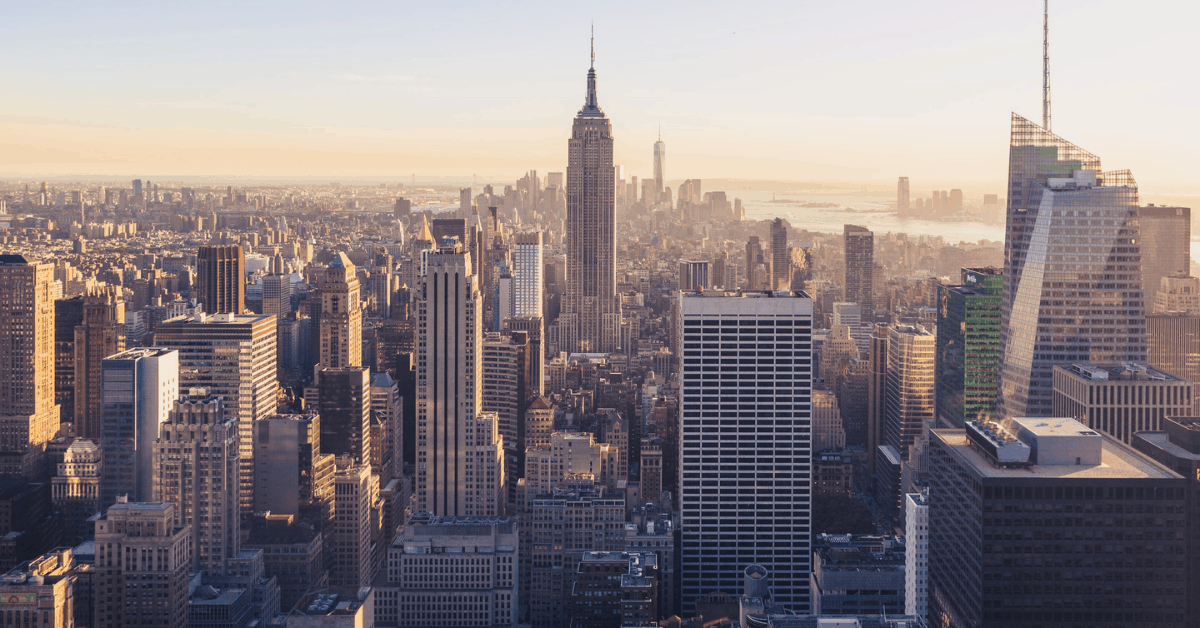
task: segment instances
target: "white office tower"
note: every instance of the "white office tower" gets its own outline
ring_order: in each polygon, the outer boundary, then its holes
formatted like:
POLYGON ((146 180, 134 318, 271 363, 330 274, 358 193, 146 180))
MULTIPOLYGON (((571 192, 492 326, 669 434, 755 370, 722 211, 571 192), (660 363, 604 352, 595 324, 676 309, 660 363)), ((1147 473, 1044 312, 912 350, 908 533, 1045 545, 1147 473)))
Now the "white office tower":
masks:
POLYGON ((928 525, 928 496, 920 493, 909 493, 905 499, 905 614, 923 617, 927 614, 928 582, 929 532, 928 525))
POLYGON ((496 431, 496 414, 480 414, 482 369, 481 297, 467 248, 448 238, 436 253, 429 256, 418 311, 417 366, 417 511, 449 516, 469 515, 484 516, 496 515, 502 504, 491 491, 503 490, 502 440, 496 431), (492 456, 498 459, 496 471, 472 466, 483 459, 492 460, 492 456))
POLYGON ((179 392, 180 352, 159 348, 139 348, 127 350, 104 359, 101 364, 101 448, 105 456, 101 474, 101 508, 107 508, 116 502, 118 496, 126 496, 130 502, 146 502, 154 500, 154 445, 159 433, 159 426, 166 421, 179 392))
POLYGON ((514 236, 513 263, 513 303, 511 316, 520 317, 543 317, 543 286, 544 282, 543 235, 541 231, 529 233, 519 233, 514 236))
POLYGON ((694 615, 696 598, 716 591, 739 592, 747 564, 762 564, 773 574, 773 600, 801 616, 810 613, 811 537, 810 533, 811 487, 812 299, 803 293, 786 291, 733 293, 716 291, 684 295, 681 299, 681 516, 682 543, 680 573, 684 618, 694 615))
POLYGON ((424 512, 412 516, 401 534, 397 535, 388 552, 387 583, 376 587, 375 625, 408 628, 475 626, 486 628, 512 627, 517 625, 518 526, 515 518, 475 517, 436 517, 424 512))

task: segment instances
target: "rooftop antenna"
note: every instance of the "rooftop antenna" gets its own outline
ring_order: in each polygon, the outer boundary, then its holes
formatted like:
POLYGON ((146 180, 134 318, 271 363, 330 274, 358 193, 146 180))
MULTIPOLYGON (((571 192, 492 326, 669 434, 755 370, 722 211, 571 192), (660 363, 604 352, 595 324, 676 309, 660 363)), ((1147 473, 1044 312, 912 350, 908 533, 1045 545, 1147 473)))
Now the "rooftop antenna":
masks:
POLYGON ((1051 113, 1049 59, 1048 48, 1048 0, 1044 0, 1044 30, 1043 53, 1043 126, 1045 130, 1051 131, 1051 113))
POLYGON ((595 58, 594 47, 594 21, 591 26, 591 68, 594 69, 594 62, 595 58))
POLYGON ((658 141, 661 142, 661 121, 658 126, 658 141))

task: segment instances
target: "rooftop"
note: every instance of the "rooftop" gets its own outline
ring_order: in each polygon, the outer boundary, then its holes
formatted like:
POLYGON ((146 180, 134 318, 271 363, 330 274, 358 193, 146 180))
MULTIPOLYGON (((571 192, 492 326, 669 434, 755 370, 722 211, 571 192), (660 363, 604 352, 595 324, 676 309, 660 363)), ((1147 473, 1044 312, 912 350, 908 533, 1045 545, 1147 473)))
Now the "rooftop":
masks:
MULTIPOLYGON (((1053 479, 1169 479, 1179 477, 1166 468, 1111 438, 1100 436, 1101 441, 1100 463, 1096 465, 1035 464, 1022 467, 995 467, 980 450, 971 447, 965 429, 932 429, 931 436, 946 446, 949 451, 982 477, 990 479, 1023 479, 1030 478, 1053 479)), ((1060 428, 1047 427, 1051 432, 1060 428)))
POLYGON ((1067 365, 1055 365, 1055 371, 1060 370, 1070 375, 1090 381, 1151 381, 1184 382, 1185 380, 1168 373, 1156 369, 1145 364, 1135 363, 1109 364, 1078 363, 1067 365))

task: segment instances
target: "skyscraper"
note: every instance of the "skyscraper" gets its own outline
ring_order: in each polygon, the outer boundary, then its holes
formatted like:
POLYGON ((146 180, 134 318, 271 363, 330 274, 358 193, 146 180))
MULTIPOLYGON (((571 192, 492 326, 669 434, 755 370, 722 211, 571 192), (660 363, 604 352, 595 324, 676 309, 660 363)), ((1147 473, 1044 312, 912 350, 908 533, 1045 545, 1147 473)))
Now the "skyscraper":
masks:
POLYGON ((321 522, 328 517, 333 498, 334 456, 321 452, 320 433, 320 416, 316 414, 300 415, 277 415, 254 422, 255 472, 254 511, 299 516, 304 508, 312 507, 315 511, 313 517, 321 522))
POLYGON ((318 403, 317 412, 320 416, 321 452, 337 456, 348 455, 367 467, 371 465, 371 453, 373 445, 370 438, 371 410, 370 368, 358 366, 342 368, 321 368, 317 373, 318 403))
POLYGON ((1010 154, 1001 341, 1001 408, 1006 416, 1049 416, 1052 411, 1052 364, 1072 362, 1146 362, 1146 348, 1136 183, 1129 171, 1102 172, 1099 158, 1013 113, 1010 154))
POLYGON ((615 351, 620 341, 621 305, 615 289, 615 224, 613 142, 611 124, 598 105, 594 64, 589 70, 585 104, 575 118, 569 143, 566 190, 567 202, 566 235, 567 267, 567 292, 560 317, 560 345, 568 351, 615 351))
POLYGON ((245 257, 241 246, 208 245, 199 247, 197 254, 197 299, 209 314, 222 313, 243 314, 245 307, 245 257))
POLYGON ((899 452, 903 460, 907 460, 909 449, 922 431, 925 424, 935 418, 935 371, 934 362, 936 339, 932 334, 920 327, 904 326, 889 327, 888 350, 888 369, 886 381, 884 442, 899 452))
POLYGON ((1003 279, 998 269, 965 269, 961 270, 962 286, 938 286, 938 316, 936 328, 937 340, 936 354, 937 414, 940 426, 959 427, 966 421, 993 415, 996 410, 996 392, 999 385, 1000 325, 1003 279))
POLYGON ((83 323, 83 309, 84 295, 79 295, 69 299, 60 299, 55 301, 54 328, 54 336, 55 401, 60 407, 60 421, 74 423, 75 401, 75 328, 83 323))
POLYGON ((763 266, 765 261, 760 239, 758 236, 753 235, 749 237, 745 248, 746 254, 745 288, 753 290, 765 287, 766 279, 763 275, 763 266))
POLYGON ((175 503, 175 525, 190 526, 193 533, 191 547, 192 569, 226 574, 227 560, 237 557, 240 549, 240 486, 238 476, 240 471, 236 420, 225 415, 220 396, 186 396, 175 401, 167 421, 159 425, 159 437, 154 447, 154 501, 175 503))
POLYGON ((1184 277, 1190 274, 1190 249, 1191 215, 1190 208, 1182 207, 1149 206, 1139 208, 1138 222, 1141 236, 1143 293, 1146 303, 1145 312, 1150 313, 1162 277, 1184 277))
POLYGON ((119 496, 125 496, 131 501, 151 501, 154 497, 154 444, 159 435, 159 425, 166 421, 180 390, 180 353, 174 350, 158 348, 135 348, 110 356, 102 361, 101 382, 102 402, 100 424, 100 444, 104 454, 101 478, 101 505, 106 508, 116 502, 119 496))
MULTIPOLYGON (((429 256, 421 297, 418 303, 417 366, 417 418, 416 511, 451 516, 487 513, 475 512, 478 499, 484 497, 473 488, 468 492, 468 470, 477 440, 490 440, 485 433, 476 433, 476 418, 481 411, 482 350, 481 303, 477 277, 473 272, 469 254, 463 246, 448 239, 438 252, 429 256)), ((495 426, 486 432, 495 434, 495 426)))
POLYGON ((333 525, 334 549, 329 577, 331 585, 356 588, 367 586, 372 579, 371 512, 371 474, 369 465, 355 465, 338 471, 334 480, 334 510, 336 514, 333 525))
POLYGON ((653 147, 653 163, 655 184, 657 192, 660 197, 665 189, 665 178, 664 174, 666 149, 665 144, 661 139, 661 125, 658 138, 653 147))
POLYGON ((875 476, 875 464, 877 449, 886 442, 884 435, 886 410, 886 391, 887 387, 889 330, 887 324, 876 324, 871 335, 868 357, 867 432, 867 458, 871 477, 875 476))
MULTIPOLYGON (((1154 368, 1162 370, 1194 383, 1200 382, 1200 314, 1153 314, 1146 317, 1148 364, 1154 368)), ((1200 416, 1200 395, 1194 394, 1192 416, 1200 416)))
POLYGON ((188 576, 191 565, 191 527, 177 525, 174 504, 157 502, 130 503, 114 504, 95 524, 96 547, 94 584, 95 624, 98 628, 122 628, 131 626, 145 628, 182 628, 188 625, 188 576))
POLYGON ((844 283, 846 301, 860 304, 862 320, 868 322, 874 322, 873 274, 874 270, 873 251, 873 232, 864 227, 853 225, 844 225, 845 274, 844 283))
POLYGON ((898 217, 904 218, 910 216, 910 196, 909 181, 908 177, 899 177, 897 189, 897 200, 896 205, 898 217))
POLYGON ((360 286, 353 264, 344 253, 339 252, 330 263, 322 277, 318 289, 320 306, 319 321, 319 366, 335 368, 362 366, 362 310, 360 286))
POLYGON ((74 418, 77 435, 83 438, 96 439, 100 438, 100 409, 101 405, 100 382, 101 361, 107 357, 123 351, 125 347, 125 329, 124 304, 116 289, 99 289, 84 295, 82 307, 82 323, 74 328, 74 404, 74 418))
POLYGON ((770 290, 785 290, 789 288, 791 283, 791 259, 787 236, 787 228, 782 218, 775 218, 770 225, 770 290))
POLYGON ((972 421, 962 429, 935 429, 930 432, 930 455, 928 609, 935 626, 1008 626, 1127 627, 1184 625, 1187 602, 1185 483, 1183 478, 1127 446, 1065 418, 1025 418, 981 425, 972 421), (1146 512, 1157 509, 1177 513, 1175 517, 1148 517, 1146 512), (1138 576, 1130 577, 1129 561, 1136 562, 1138 576))
POLYGON ((272 316, 222 314, 210 315, 199 312, 191 316, 180 316, 160 323, 156 329, 156 345, 179 351, 179 385, 181 389, 204 388, 211 394, 223 397, 225 412, 238 421, 242 492, 242 503, 244 514, 251 512, 253 497, 253 421, 276 414, 278 389, 276 349, 276 318, 272 316))
POLYGON ((784 291, 772 293, 685 294, 681 299, 681 398, 682 416, 681 481, 682 547, 681 570, 683 617, 694 611, 697 597, 716 591, 738 591, 747 565, 758 563, 770 569, 774 584, 774 601, 801 615, 809 612, 811 476, 812 300, 804 294, 784 291), (719 346, 720 366, 704 366, 703 352, 719 346), (718 480, 718 470, 735 471, 744 479, 718 480), (739 366, 737 362, 755 359, 755 366, 739 366))
POLYGON ((58 431, 59 409, 55 401, 55 304, 53 291, 54 265, 28 260, 20 255, 0 255, 0 344, 3 348, 0 352, 0 472, 30 475, 41 461, 45 445, 58 431))
POLYGON ((512 317, 543 317, 543 286, 544 282, 543 235, 541 231, 516 234, 514 238, 513 261, 513 276, 514 282, 512 312, 512 317))

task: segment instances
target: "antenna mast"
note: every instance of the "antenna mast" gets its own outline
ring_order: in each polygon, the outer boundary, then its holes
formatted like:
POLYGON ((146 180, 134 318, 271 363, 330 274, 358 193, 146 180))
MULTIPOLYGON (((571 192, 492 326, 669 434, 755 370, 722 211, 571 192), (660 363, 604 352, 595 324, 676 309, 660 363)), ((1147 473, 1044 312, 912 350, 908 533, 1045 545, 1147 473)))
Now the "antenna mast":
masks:
POLYGON ((1048 44, 1048 0, 1044 0, 1044 30, 1043 55, 1043 126, 1047 131, 1051 131, 1051 108, 1050 85, 1048 44))
POLYGON ((594 68, 595 53, 594 52, 594 22, 591 27, 591 67, 594 68))

